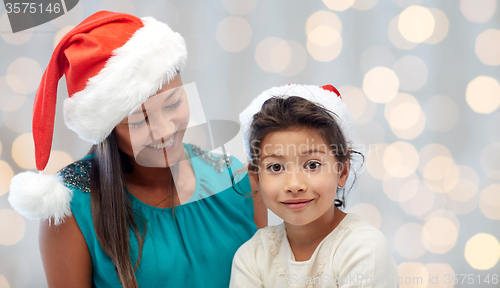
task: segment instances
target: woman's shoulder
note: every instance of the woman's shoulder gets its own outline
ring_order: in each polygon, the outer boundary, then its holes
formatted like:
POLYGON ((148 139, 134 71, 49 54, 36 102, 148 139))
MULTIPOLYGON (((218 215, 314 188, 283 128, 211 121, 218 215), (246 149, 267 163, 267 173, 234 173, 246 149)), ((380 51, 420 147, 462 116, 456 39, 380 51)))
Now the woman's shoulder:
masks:
POLYGON ((74 162, 61 169, 58 173, 58 175, 62 180, 64 185, 73 191, 78 190, 85 193, 89 193, 90 191, 91 184, 90 180, 92 167, 94 163, 93 155, 89 155, 82 159, 74 162))
POLYGON ((192 144, 184 144, 188 149, 189 152, 192 152, 191 158, 199 157, 202 161, 198 162, 216 172, 223 172, 225 168, 234 167, 241 168, 242 166, 241 162, 235 157, 231 155, 218 152, 210 151, 205 150, 196 145, 192 144))

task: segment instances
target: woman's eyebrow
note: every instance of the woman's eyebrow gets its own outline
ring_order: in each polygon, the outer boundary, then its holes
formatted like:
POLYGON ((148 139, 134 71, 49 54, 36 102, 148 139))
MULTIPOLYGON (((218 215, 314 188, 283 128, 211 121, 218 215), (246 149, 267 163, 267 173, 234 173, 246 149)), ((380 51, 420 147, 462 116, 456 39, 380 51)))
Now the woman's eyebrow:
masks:
MULTIPOLYGON (((181 86, 176 87, 178 88, 170 89, 173 91, 170 94, 164 101, 165 102, 173 96, 181 87, 181 86)), ((133 115, 142 113, 146 113, 146 111, 144 110, 136 110, 138 111, 134 111, 131 115, 133 115)))

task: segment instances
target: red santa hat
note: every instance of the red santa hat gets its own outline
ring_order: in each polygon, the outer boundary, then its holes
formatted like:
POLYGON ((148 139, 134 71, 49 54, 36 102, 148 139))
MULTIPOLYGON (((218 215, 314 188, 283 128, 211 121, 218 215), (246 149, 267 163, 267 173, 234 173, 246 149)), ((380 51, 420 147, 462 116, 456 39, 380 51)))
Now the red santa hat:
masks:
MULTIPOLYGON (((100 11, 90 16, 64 36, 55 49, 44 73, 34 101, 33 122, 36 168, 40 171, 44 170, 49 159, 52 143, 57 97, 57 89, 60 78, 65 75, 69 97, 64 102, 64 120, 67 126, 85 140, 96 144, 105 140, 117 124, 129 115, 165 84, 172 80, 183 67, 187 58, 187 51, 183 37, 178 33, 174 32, 165 24, 150 17, 140 18, 128 14, 100 11)), ((55 224, 60 223, 66 215, 70 215, 71 191, 64 186, 56 176, 49 176, 31 172, 23 172, 12 178, 9 196, 10 203, 18 212, 28 218, 51 218, 55 224)))
POLYGON ((318 86, 312 85, 289 84, 279 87, 274 87, 263 92, 256 98, 249 105, 239 116, 246 151, 248 159, 251 159, 249 143, 249 130, 254 114, 260 111, 265 101, 273 97, 287 98, 291 96, 297 96, 308 100, 316 104, 319 104, 337 115, 331 115, 337 120, 340 125, 341 130, 348 144, 352 147, 354 144, 354 120, 352 114, 348 109, 347 105, 343 102, 339 92, 334 86, 330 85, 318 86))

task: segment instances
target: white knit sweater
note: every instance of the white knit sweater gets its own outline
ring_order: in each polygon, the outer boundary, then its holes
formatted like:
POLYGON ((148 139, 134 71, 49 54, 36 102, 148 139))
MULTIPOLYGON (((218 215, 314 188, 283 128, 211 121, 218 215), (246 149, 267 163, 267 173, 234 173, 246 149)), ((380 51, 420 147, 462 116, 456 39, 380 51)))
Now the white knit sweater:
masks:
POLYGON ((398 272, 396 264, 390 253, 387 240, 381 232, 355 214, 349 213, 331 233, 325 237, 317 247, 310 259, 306 261, 296 261, 287 239, 284 224, 276 226, 271 226, 261 229, 236 252, 233 261, 230 288, 260 287, 273 288, 304 287, 309 288, 313 287, 372 288, 389 288, 398 287, 398 272))

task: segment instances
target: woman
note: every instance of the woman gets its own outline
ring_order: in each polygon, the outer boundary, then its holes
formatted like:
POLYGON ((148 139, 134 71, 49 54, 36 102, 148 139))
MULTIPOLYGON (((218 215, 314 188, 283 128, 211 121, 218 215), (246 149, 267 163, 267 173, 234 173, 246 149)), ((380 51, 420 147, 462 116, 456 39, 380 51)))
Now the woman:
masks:
MULTIPOLYGON (((189 109, 179 72, 186 61, 187 53, 183 38, 166 25, 151 18, 140 19, 131 15, 101 11, 89 17, 63 37, 53 54, 36 95, 33 118, 33 131, 37 169, 41 172, 47 164, 52 140, 58 81, 65 73, 69 96, 64 103, 65 123, 83 139, 95 143, 87 157, 66 167, 55 177, 29 172, 18 174, 12 181, 9 199, 12 206, 26 217, 42 219, 40 227, 40 249, 49 287, 228 287, 232 257, 239 246, 251 237, 258 227, 267 225, 266 210, 261 201, 239 195, 227 183, 227 176, 243 166, 237 159, 206 152, 195 146, 181 143, 189 118, 189 109)), ((247 177, 236 183, 239 190, 250 192, 250 185, 247 177)))

